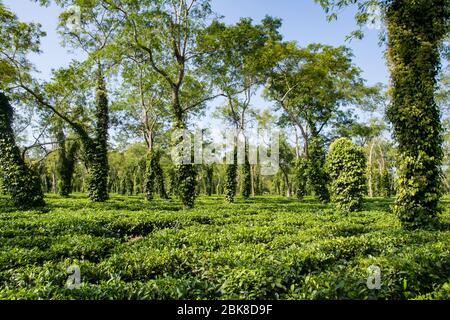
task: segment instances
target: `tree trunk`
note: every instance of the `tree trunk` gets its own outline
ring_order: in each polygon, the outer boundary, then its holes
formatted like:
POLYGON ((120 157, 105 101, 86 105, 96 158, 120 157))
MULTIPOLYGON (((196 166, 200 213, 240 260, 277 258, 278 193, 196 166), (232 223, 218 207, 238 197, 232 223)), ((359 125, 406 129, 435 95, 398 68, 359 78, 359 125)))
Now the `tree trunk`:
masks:
POLYGON ((392 91, 392 102, 387 109, 387 115, 393 126, 394 132, 398 145, 398 186, 396 203, 393 209, 405 227, 416 228, 426 225, 435 220, 439 211, 438 206, 441 193, 441 165, 443 156, 442 145, 442 127, 440 119, 440 112, 434 97, 440 63, 440 54, 439 49, 448 30, 448 24, 449 8, 447 0, 419 0, 415 1, 393 0, 387 6, 385 18, 387 23, 388 43, 387 55, 391 73, 392 91))
MULTIPOLYGON (((182 203, 185 209, 190 209, 194 207, 196 195, 197 177, 197 171, 194 164, 179 164, 175 166, 176 176, 176 192, 182 203)), ((181 130, 185 130, 186 126, 184 116, 184 112, 179 99, 179 85, 174 85, 172 88, 172 106, 173 112, 175 119, 175 129, 181 130)), ((182 136, 178 143, 182 143, 182 136)))
POLYGON ((88 142, 85 140, 86 156, 88 160, 88 190, 89 198, 94 202, 103 202, 109 199, 108 190, 108 173, 109 169, 108 160, 108 140, 109 112, 108 101, 104 79, 100 66, 97 75, 96 106, 96 121, 97 121, 95 130, 96 134, 95 139, 88 142))
POLYGON ((237 147, 235 147, 234 150, 234 163, 232 164, 227 164, 226 167, 226 173, 224 190, 225 194, 225 198, 227 202, 232 203, 234 202, 237 189, 237 173, 238 167, 236 163, 237 163, 237 147))
POLYGON ((245 158, 243 166, 242 164, 241 173, 242 177, 241 182, 241 195, 242 195, 244 199, 248 199, 250 197, 251 191, 251 169, 250 165, 248 152, 247 141, 245 141, 245 158))
POLYGON ((12 128, 13 114, 13 110, 6 96, 0 91, 0 170, 2 174, 3 187, 11 197, 15 206, 24 209, 38 207, 45 205, 43 193, 41 187, 41 183, 39 178, 32 169, 28 167, 24 160, 21 156, 20 151, 16 143, 14 133, 12 128))
POLYGON ((67 150, 67 143, 66 138, 61 127, 57 134, 57 139, 59 147, 59 155, 57 171, 58 171, 59 182, 58 191, 61 196, 66 197, 72 192, 73 188, 72 182, 75 165, 76 154, 79 146, 77 141, 72 142, 69 146, 69 150, 67 150))
POLYGON ((323 203, 328 203, 330 200, 330 195, 328 189, 328 176, 324 169, 325 157, 325 153, 322 140, 319 136, 315 136, 311 141, 309 145, 309 153, 307 175, 308 173, 308 179, 314 191, 316 198, 323 203))

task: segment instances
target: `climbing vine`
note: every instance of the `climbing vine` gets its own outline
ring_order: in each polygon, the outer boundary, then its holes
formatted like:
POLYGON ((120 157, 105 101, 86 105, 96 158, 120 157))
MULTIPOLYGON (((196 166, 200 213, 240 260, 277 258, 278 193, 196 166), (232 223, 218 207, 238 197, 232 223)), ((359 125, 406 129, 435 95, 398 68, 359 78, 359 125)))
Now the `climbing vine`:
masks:
POLYGON ((320 137, 316 137, 311 140, 309 147, 309 155, 307 167, 307 174, 309 182, 312 188, 317 199, 322 202, 326 203, 330 201, 330 197, 328 189, 328 184, 329 178, 324 168, 325 160, 325 153, 322 140, 320 137))
POLYGON ((363 201, 363 197, 367 190, 365 173, 366 169, 366 158, 363 149, 355 145, 347 138, 341 138, 336 140, 331 144, 329 153, 326 162, 326 168, 331 179, 331 183, 330 187, 331 193, 331 201, 343 212, 353 212, 361 209, 363 201))
POLYGON ((295 171, 296 181, 296 188, 295 192, 298 199, 301 200, 306 196, 307 192, 307 162, 305 158, 303 157, 299 157, 296 163, 295 171))
POLYGON ((424 0, 406 1, 394 0, 386 8, 385 18, 388 32, 388 46, 387 55, 391 73, 392 89, 392 102, 387 111, 387 116, 393 125, 394 135, 398 143, 397 180, 397 195, 394 210, 405 227, 410 228, 416 228, 427 225, 434 220, 439 210, 438 205, 441 194, 441 164, 443 156, 442 145, 442 128, 439 109, 435 101, 436 80, 440 66, 440 58, 439 49, 443 39, 449 30, 449 24, 450 4, 448 0, 424 0))
POLYGON ((33 169, 28 166, 22 158, 18 147, 16 144, 14 133, 12 128, 13 116, 13 110, 6 96, 0 91, 0 170, 2 177, 3 188, 10 194, 13 202, 16 207, 24 209, 37 207, 45 205, 43 194, 41 187, 41 181, 33 169))
POLYGON ((234 153, 234 160, 232 164, 227 164, 226 167, 226 173, 224 190, 225 196, 225 200, 230 203, 233 203, 235 199, 237 188, 237 172, 238 168, 236 162, 237 164, 237 148, 235 148, 234 153))

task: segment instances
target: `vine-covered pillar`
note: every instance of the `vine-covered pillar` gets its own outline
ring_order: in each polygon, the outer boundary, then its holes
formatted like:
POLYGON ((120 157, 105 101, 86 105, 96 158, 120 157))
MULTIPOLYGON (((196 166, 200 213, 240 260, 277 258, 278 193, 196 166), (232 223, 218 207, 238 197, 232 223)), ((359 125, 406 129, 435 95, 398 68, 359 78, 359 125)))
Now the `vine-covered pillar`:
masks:
POLYGON ((96 100, 96 126, 95 130, 96 136, 91 146, 92 150, 89 150, 89 162, 88 169, 89 173, 88 184, 88 193, 91 200, 95 202, 103 202, 109 199, 108 190, 108 173, 109 169, 108 160, 108 140, 109 112, 108 101, 104 77, 99 68, 97 75, 96 100))
POLYGON ((405 227, 416 228, 427 224, 436 217, 438 210, 438 205, 441 194, 441 163, 443 155, 442 148, 442 128, 440 120, 440 112, 434 98, 437 77, 440 65, 440 59, 439 48, 445 35, 448 31, 450 6, 448 0, 418 0, 414 1, 394 0, 386 7, 386 20, 388 32, 388 49, 387 54, 391 73, 392 91, 392 101, 387 113, 389 119, 392 123, 396 140, 398 144, 397 183, 397 196, 394 210, 405 227))
POLYGON ((295 192, 298 199, 299 200, 303 200, 307 193, 307 162, 305 158, 300 156, 297 160, 295 168, 296 189, 295 192))
POLYGON ((238 169, 237 160, 237 147, 234 147, 233 156, 233 163, 227 164, 226 167, 225 185, 224 186, 225 200, 230 203, 234 202, 237 189, 237 173, 238 169))
POLYGON ((210 196, 214 193, 214 166, 212 165, 206 165, 204 166, 205 172, 205 180, 206 190, 205 190, 207 195, 210 196))
POLYGON ((149 153, 147 167, 146 166, 145 189, 146 199, 149 201, 153 200, 153 194, 155 190, 155 185, 157 189, 160 197, 160 198, 164 199, 168 199, 169 197, 166 191, 164 177, 164 173, 160 163, 161 156, 159 152, 155 150, 151 150, 149 153))
POLYGON ((251 172, 251 167, 249 159, 249 153, 248 142, 246 138, 245 140, 245 151, 244 158, 245 156, 244 164, 242 164, 241 171, 241 194, 244 199, 248 199, 250 197, 252 189, 251 172))
POLYGON ((72 180, 75 167, 76 155, 79 145, 77 141, 68 144, 67 140, 62 128, 58 128, 56 136, 59 148, 58 149, 58 164, 57 168, 59 179, 59 188, 58 188, 60 196, 67 197, 72 192, 73 188, 72 180))
POLYGON ((308 155, 309 155, 308 162, 308 166, 307 171, 308 179, 316 197, 320 201, 327 204, 330 200, 330 196, 329 192, 328 187, 329 178, 324 168, 326 155, 321 137, 317 135, 311 139, 309 146, 308 155))
MULTIPOLYGON (((174 186, 177 195, 180 199, 182 203, 184 209, 192 209, 195 204, 195 200, 197 196, 196 192, 197 182, 197 169, 195 164, 191 163, 182 163, 174 165, 176 186, 174 186)), ((177 101, 174 106, 178 106, 174 109, 177 110, 175 120, 175 130, 186 130, 186 126, 184 122, 184 117, 181 111, 179 111, 181 107, 177 101)), ((184 144, 183 139, 187 138, 183 135, 179 137, 178 141, 173 141, 177 144, 184 144)))
POLYGON ((40 179, 34 171, 28 167, 24 160, 21 156, 20 151, 16 143, 14 133, 12 128, 13 116, 13 110, 7 97, 0 91, 0 171, 2 174, 2 182, 4 190, 10 195, 15 206, 24 209, 38 207, 45 205, 40 179))

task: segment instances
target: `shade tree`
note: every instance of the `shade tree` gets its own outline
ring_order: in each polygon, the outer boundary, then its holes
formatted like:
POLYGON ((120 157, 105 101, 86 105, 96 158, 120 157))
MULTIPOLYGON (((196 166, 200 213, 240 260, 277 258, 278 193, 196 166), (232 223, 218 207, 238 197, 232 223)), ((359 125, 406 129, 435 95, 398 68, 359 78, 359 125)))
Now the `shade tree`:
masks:
MULTIPOLYGON (((357 4, 356 20, 361 28, 372 18, 367 10, 372 4, 379 7, 384 21, 387 49, 386 56, 390 70, 392 90, 392 100, 386 114, 393 127, 393 135, 398 145, 396 203, 394 210, 405 228, 418 228, 426 226, 434 222, 439 211, 439 200, 442 193, 441 184, 441 166, 443 157, 442 136, 443 131, 439 108, 436 102, 436 90, 441 58, 440 51, 450 28, 450 0, 421 0, 415 1, 393 0, 317 0, 329 14, 329 18, 337 18, 336 11, 346 6, 357 4)), ((361 38, 363 33, 361 29, 352 34, 361 38)))

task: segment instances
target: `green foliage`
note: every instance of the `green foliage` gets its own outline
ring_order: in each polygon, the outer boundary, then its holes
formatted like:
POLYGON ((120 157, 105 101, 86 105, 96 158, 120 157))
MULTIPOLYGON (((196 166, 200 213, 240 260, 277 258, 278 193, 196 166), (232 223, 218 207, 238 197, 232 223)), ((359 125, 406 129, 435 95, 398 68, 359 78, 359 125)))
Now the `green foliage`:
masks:
POLYGON ((98 70, 97 78, 96 97, 96 118, 97 122, 95 128, 95 139, 90 143, 85 145, 86 157, 88 161, 88 176, 87 180, 88 186, 88 194, 90 199, 95 202, 103 202, 109 199, 108 190, 108 173, 109 169, 108 160, 108 139, 109 113, 108 100, 103 75, 101 74, 101 70, 98 70))
POLYGON ((390 171, 386 169, 382 171, 380 186, 381 193, 380 195, 384 197, 390 197, 393 195, 393 191, 392 187, 393 183, 392 184, 393 177, 390 171))
MULTIPOLYGON (((392 92, 392 101, 387 111, 387 117, 392 123, 399 150, 397 169, 397 199, 394 210, 406 228, 420 228, 434 222, 439 210, 438 204, 441 193, 441 179, 440 166, 443 158, 442 145, 442 126, 436 100, 442 98, 441 94, 435 95, 438 74, 440 67, 440 51, 444 39, 450 29, 450 0, 387 1, 367 0, 354 1, 350 0, 316 0, 330 13, 329 17, 336 17, 334 10, 357 3, 356 21, 360 27, 369 20, 367 9, 370 5, 380 5, 387 28, 388 44, 387 57, 391 72, 392 92)), ((359 30, 352 34, 361 38, 363 33, 359 30)))
POLYGON ((230 203, 234 203, 236 194, 237 188, 237 172, 238 168, 236 164, 229 164, 227 165, 226 165, 225 186, 224 185, 225 200, 230 203))
POLYGON ((152 150, 149 156, 146 172, 145 183, 145 187, 146 199, 149 201, 153 200, 153 195, 155 188, 156 183, 156 188, 159 192, 160 197, 163 199, 167 199, 168 197, 165 188, 164 178, 163 171, 160 164, 160 151, 152 150))
POLYGON ((238 173, 237 158, 237 148, 235 148, 234 151, 233 155, 234 155, 232 164, 226 164, 225 181, 224 189, 225 199, 228 203, 233 203, 235 200, 235 198, 237 190, 237 177, 238 173))
POLYGON ((446 210, 442 217, 447 225, 440 230, 407 231, 403 229, 389 209, 390 201, 379 198, 367 200, 367 210, 350 215, 336 215, 333 208, 319 203, 308 197, 303 202, 279 197, 261 197, 237 206, 224 204, 220 197, 199 198, 195 209, 180 213, 178 201, 155 200, 152 210, 148 210, 148 204, 144 197, 126 197, 114 196, 106 203, 93 203, 81 195, 75 193, 72 198, 66 199, 53 196, 47 199, 52 211, 48 214, 28 210, 26 215, 8 206, 5 197, 0 198, 0 299, 244 299, 255 300, 278 299, 396 299, 448 299, 448 275, 450 271, 450 258, 448 254, 450 212, 449 197, 445 198, 446 210), (82 284, 79 289, 70 290, 65 287, 68 276, 66 269, 72 265, 80 266, 82 284), (366 285, 368 276, 367 270, 370 265, 378 265, 381 270, 381 290, 369 290, 366 285))
POLYGON ((13 116, 13 109, 4 93, 0 91, 0 172, 2 175, 2 183, 3 187, 12 198, 14 205, 20 208, 32 208, 45 205, 43 194, 41 187, 41 181, 32 168, 29 167, 21 156, 20 150, 16 144, 14 133, 12 128, 13 116))
POLYGON ((441 194, 441 164, 443 156, 442 145, 442 125, 440 119, 440 113, 435 100, 435 91, 440 62, 439 50, 444 37, 449 30, 450 5, 448 0, 420 0, 408 2, 394 1, 386 8, 386 20, 389 38, 387 53, 393 86, 392 93, 392 102, 387 111, 387 116, 393 125, 394 135, 398 144, 397 198, 394 210, 406 228, 419 228, 433 222, 439 211, 438 205, 441 194))
POLYGON ((2 52, 2 57, 0 60, 0 90, 7 92, 10 86, 14 86, 17 82, 19 75, 19 71, 16 67, 19 63, 22 80, 27 81, 30 77, 29 73, 32 67, 26 56, 29 53, 40 53, 40 38, 46 35, 40 29, 42 25, 34 23, 25 23, 18 20, 16 15, 9 10, 1 1, 0 4, 0 31, 2 35, 0 42, 0 52, 2 52))
POLYGON ((176 188, 176 192, 182 203, 185 209, 193 209, 196 196, 197 176, 197 170, 194 164, 182 164, 175 167, 176 173, 176 180, 175 180, 177 184, 176 188))
POLYGON ((205 190, 207 195, 210 196, 214 193, 215 193, 214 182, 214 165, 204 165, 205 177, 205 190))
POLYGON ((308 180, 314 192, 317 199, 322 202, 326 203, 330 201, 330 196, 328 188, 329 177, 324 167, 325 165, 325 159, 326 155, 323 146, 323 142, 320 137, 312 138, 309 148, 309 155, 307 168, 307 172, 308 180))
POLYGON ((331 180, 331 199, 336 205, 338 209, 345 213, 357 211, 362 208, 363 198, 366 191, 366 179, 365 175, 366 163, 366 158, 363 149, 355 145, 347 138, 341 138, 336 140, 331 144, 328 156, 326 162, 326 167, 331 180))
POLYGON ((297 199, 302 200, 307 194, 307 179, 308 181, 307 172, 307 160, 303 157, 301 157, 297 159, 295 167, 295 168, 296 190, 295 191, 297 198, 297 199))
POLYGON ((59 179, 59 185, 58 189, 61 196, 66 197, 71 193, 73 188, 72 181, 75 167, 76 157, 79 147, 79 141, 67 142, 66 138, 62 129, 61 128, 57 134, 57 139, 59 148, 58 153, 58 163, 57 168, 59 179))
POLYGON ((251 168, 250 164, 248 160, 248 155, 246 155, 246 159, 244 164, 241 167, 241 194, 244 199, 248 199, 250 197, 251 193, 251 168))

